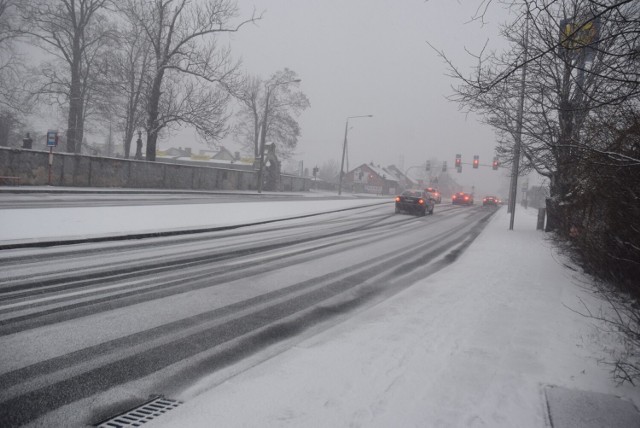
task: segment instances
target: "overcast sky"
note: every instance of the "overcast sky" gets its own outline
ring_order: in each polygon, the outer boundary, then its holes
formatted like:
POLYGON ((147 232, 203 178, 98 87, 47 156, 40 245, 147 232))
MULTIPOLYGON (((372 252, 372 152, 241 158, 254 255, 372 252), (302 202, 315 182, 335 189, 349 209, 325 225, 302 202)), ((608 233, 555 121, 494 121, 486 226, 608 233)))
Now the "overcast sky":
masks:
MULTIPOLYGON (((470 162, 474 155, 479 155, 481 163, 489 164, 494 156, 495 137, 491 128, 481 124, 475 116, 462 113, 457 104, 447 100, 457 82, 447 75, 448 67, 427 42, 444 51, 462 70, 469 72, 474 60, 466 51, 479 52, 488 41, 488 48, 505 49, 505 42, 498 34, 499 24, 507 20, 508 13, 493 3, 484 22, 470 21, 481 1, 426 0, 238 0, 241 20, 251 16, 254 9, 259 13, 264 12, 263 18, 220 41, 229 44, 235 57, 242 59, 242 71, 265 78, 286 67, 295 71, 302 80, 300 88, 309 98, 311 105, 299 118, 302 133, 294 159, 310 169, 329 160, 340 162, 346 117, 373 114, 371 118, 351 119, 348 134, 348 151, 349 169, 369 161, 384 166, 394 164, 405 169, 424 164, 427 159, 446 160, 451 168, 457 152, 463 155, 463 162, 470 162)), ((449 172, 469 192, 473 184, 480 193, 498 193, 504 186, 504 168, 497 172, 488 167, 475 170, 466 165, 461 175, 450 168, 449 172)), ((204 148, 192 131, 185 130, 159 142, 159 148, 180 147, 204 148)), ((221 143, 233 151, 240 149, 229 136, 221 143)), ((60 116, 59 123, 65 123, 65 118, 60 116)))
MULTIPOLYGON (((264 12, 263 19, 231 36, 230 44, 235 55, 242 58, 244 70, 265 77, 286 67, 295 71, 302 80, 300 88, 309 98, 312 106, 299 117, 302 133, 296 156, 309 169, 330 159, 340 161, 346 117, 372 114, 373 118, 351 119, 348 133, 350 169, 364 162, 402 165, 406 169, 434 157, 452 164, 456 153, 462 153, 464 162, 470 162, 474 154, 479 155, 482 163, 490 163, 494 154, 495 140, 493 131, 473 117, 461 113, 457 104, 446 100, 455 81, 446 75, 447 67, 426 41, 444 50, 467 71, 473 63, 465 48, 477 53, 488 39, 491 47, 505 44, 498 35, 498 24, 506 19, 506 13, 496 6, 489 12, 488 23, 469 22, 480 1, 468 1, 463 4, 453 0, 239 0, 241 16, 249 16, 254 8, 264 12)), ((497 186, 497 173, 489 168, 472 171, 469 167, 454 176, 462 184, 470 186, 484 180, 493 188, 497 186)))

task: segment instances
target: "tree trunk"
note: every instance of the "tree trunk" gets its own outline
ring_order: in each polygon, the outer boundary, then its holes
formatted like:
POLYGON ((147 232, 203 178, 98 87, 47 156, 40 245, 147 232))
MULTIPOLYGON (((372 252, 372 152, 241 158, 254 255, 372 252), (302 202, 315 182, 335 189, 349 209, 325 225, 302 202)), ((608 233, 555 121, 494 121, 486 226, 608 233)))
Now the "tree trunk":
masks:
POLYGON ((159 114, 159 105, 161 93, 161 84, 164 72, 163 70, 159 70, 154 79, 149 98, 147 128, 146 160, 149 161, 156 161, 156 151, 159 128, 158 118, 159 114))
POLYGON ((74 36, 72 51, 71 71, 70 94, 67 133, 67 152, 74 153, 79 152, 82 135, 81 131, 83 124, 82 106, 83 104, 82 94, 81 69, 80 35, 76 29, 74 36))
POLYGON ((571 86, 573 69, 567 57, 563 76, 562 89, 558 114, 560 134, 555 152, 556 162, 556 170, 553 174, 550 184, 550 197, 547 201, 548 219, 546 230, 558 232, 566 237, 572 225, 570 214, 571 210, 567 209, 570 203, 568 199, 574 185, 576 158, 575 160, 576 151, 571 148, 575 142, 575 125, 577 104, 571 100, 571 86))
POLYGON ((131 142, 133 138, 134 133, 132 129, 131 130, 127 129, 125 132, 124 140, 123 144, 124 154, 124 158, 128 160, 130 156, 131 142))
POLYGON ((79 117, 80 101, 79 86, 77 82, 74 83, 73 78, 72 79, 70 96, 68 117, 67 136, 66 134, 67 142, 67 152, 72 153, 76 153, 77 147, 76 143, 77 139, 78 122, 82 119, 79 117))

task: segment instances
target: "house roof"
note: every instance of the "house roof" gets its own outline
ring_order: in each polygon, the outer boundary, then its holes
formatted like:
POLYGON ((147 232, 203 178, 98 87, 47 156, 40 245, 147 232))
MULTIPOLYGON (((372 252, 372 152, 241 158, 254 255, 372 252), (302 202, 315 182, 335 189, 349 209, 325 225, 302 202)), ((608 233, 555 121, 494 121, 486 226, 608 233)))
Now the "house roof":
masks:
POLYGON ((414 180, 409 177, 405 174, 397 167, 394 165, 390 165, 390 166, 386 168, 391 171, 395 174, 395 176, 406 182, 413 184, 415 184, 414 180))
POLYGON ((387 168, 381 167, 378 165, 368 164, 364 164, 371 170, 380 177, 384 177, 386 180, 399 182, 400 180, 396 174, 387 168))

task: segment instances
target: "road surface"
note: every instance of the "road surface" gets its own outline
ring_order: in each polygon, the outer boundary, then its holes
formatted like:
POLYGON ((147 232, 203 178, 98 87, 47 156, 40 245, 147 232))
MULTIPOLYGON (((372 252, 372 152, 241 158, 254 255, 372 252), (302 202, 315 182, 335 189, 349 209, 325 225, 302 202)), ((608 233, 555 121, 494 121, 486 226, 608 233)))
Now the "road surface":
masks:
POLYGON ((145 401, 151 395, 171 396, 205 376, 220 372, 216 382, 224 381, 224 375, 254 364, 374 303, 384 299, 452 263, 479 233, 494 211, 477 206, 469 207, 438 205, 433 216, 395 215, 390 204, 225 231, 124 241, 0 251, 0 386, 0 426, 15 426, 29 423, 50 426, 93 424, 145 401))

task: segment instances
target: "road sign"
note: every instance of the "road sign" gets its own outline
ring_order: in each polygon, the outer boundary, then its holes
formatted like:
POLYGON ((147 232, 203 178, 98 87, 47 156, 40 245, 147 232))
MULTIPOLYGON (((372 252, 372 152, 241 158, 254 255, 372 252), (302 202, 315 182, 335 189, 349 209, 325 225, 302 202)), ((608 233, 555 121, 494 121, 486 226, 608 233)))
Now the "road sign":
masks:
POLYGON ((48 130, 47 133, 47 146, 50 147, 56 147, 58 144, 58 131, 56 130, 48 130))

